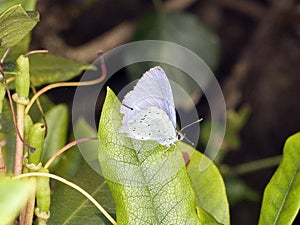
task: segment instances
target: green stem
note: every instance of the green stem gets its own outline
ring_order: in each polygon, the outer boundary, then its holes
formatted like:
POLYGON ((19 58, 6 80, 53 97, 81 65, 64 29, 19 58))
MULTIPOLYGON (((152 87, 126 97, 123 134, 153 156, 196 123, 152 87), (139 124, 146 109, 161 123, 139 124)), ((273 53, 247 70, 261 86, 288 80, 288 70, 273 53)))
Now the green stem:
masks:
POLYGON ((248 173, 253 172, 264 169, 276 166, 279 164, 282 158, 282 157, 280 154, 279 156, 275 156, 258 160, 257 160, 239 165, 232 168, 231 169, 234 173, 240 175, 248 173))

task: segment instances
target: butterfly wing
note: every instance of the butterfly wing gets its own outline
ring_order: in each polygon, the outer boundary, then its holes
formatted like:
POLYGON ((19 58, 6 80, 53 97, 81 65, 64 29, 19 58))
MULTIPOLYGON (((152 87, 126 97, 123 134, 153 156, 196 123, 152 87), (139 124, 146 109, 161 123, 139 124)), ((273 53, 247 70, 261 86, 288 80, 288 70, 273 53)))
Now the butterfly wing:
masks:
POLYGON ((176 126, 176 116, 173 96, 170 84, 168 79, 165 73, 162 68, 157 66, 144 73, 142 77, 138 82, 132 91, 126 94, 122 103, 121 109, 121 113, 124 114, 122 124, 126 125, 129 120, 139 111, 147 108, 151 106, 155 106, 166 112, 175 129, 176 126))
POLYGON ((128 120, 128 122, 119 129, 119 132, 127 134, 128 137, 139 140, 152 140, 157 142, 162 145, 168 146, 178 140, 177 139, 176 131, 168 115, 164 111, 159 108, 155 106, 152 106, 145 109, 138 111, 132 118, 128 120))

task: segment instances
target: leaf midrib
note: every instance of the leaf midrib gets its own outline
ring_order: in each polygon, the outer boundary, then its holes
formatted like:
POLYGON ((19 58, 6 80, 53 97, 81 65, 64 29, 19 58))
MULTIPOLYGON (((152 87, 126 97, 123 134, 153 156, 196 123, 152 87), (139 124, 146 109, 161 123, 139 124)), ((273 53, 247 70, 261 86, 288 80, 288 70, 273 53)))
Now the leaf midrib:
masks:
POLYGON ((293 174, 291 181, 292 182, 289 182, 288 188, 286 192, 285 193, 284 197, 277 213, 273 224, 276 225, 278 221, 280 216, 285 203, 288 196, 288 192, 289 193, 295 178, 299 170, 300 165, 298 162, 298 165, 294 173, 293 174))

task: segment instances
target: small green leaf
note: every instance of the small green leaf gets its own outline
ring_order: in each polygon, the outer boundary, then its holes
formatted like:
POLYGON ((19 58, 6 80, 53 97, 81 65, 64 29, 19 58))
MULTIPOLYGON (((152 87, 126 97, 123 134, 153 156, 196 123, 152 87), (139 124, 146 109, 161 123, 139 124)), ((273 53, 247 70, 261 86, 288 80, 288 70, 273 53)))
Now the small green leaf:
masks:
POLYGON ((288 138, 285 144, 283 152, 283 158, 278 168, 271 179, 264 192, 263 200, 259 222, 259 225, 287 225, 292 224, 299 210, 300 206, 300 175, 299 171, 300 165, 300 132, 295 134, 288 138))
MULTIPOLYGON (((85 161, 92 163, 93 168, 98 167, 100 172, 100 167, 99 167, 97 151, 98 147, 98 143, 97 139, 92 141, 84 142, 77 145, 73 147, 66 152, 62 155, 56 170, 55 173, 61 176, 69 178, 73 177, 82 166, 83 158, 80 151, 83 151, 82 153, 85 157, 85 161), (79 149, 80 146, 80 150, 79 149)), ((74 128, 74 132, 76 135, 76 139, 91 137, 97 137, 97 132, 90 127, 84 119, 81 118, 76 121, 74 128)), ((73 136, 70 140, 74 140, 73 136)))
MULTIPOLYGON (((52 196, 51 203, 51 216, 47 224, 50 225, 56 225, 60 224, 69 225, 79 224, 90 225, 101 225, 110 224, 98 210, 95 206, 90 203, 88 199, 87 199, 78 192, 62 183, 56 182, 54 192, 52 196)), ((84 163, 77 175, 70 180, 78 185, 90 194, 111 214, 115 214, 115 209, 114 202, 111 195, 106 183, 102 176, 101 176, 94 171, 85 163, 84 163)))
POLYGON ((192 183, 193 188, 196 193, 196 206, 203 209, 215 218, 219 223, 229 225, 230 224, 228 200, 227 200, 225 187, 223 179, 217 167, 213 163, 210 159, 190 146, 183 143, 179 143, 179 148, 190 156, 190 160, 187 167, 188 173, 192 183), (210 165, 203 171, 200 167, 200 162, 203 163, 210 165))
MULTIPOLYGON (((11 47, 8 55, 6 59, 7 60, 16 60, 19 56, 28 52, 29 50, 29 46, 31 39, 31 33, 28 33, 23 39, 13 46, 11 47)), ((0 52, 1 56, 2 54, 1 52, 5 52, 4 51, 0 51, 0 52)), ((5 74, 8 75, 9 75, 9 72, 5 74)))
POLYGON ((36 12, 30 11, 32 12, 27 12, 23 9, 21 5, 15 5, 4 11, 0 16, 0 49, 5 49, 11 47, 16 44, 24 38, 26 34, 32 30, 39 20, 39 14, 36 12))
MULTIPOLYGON (((24 38, 13 46, 11 47, 8 55, 6 59, 7 60, 16 60, 21 54, 25 54, 29 50, 29 46, 31 39, 31 33, 27 33, 24 38)), ((33 11, 35 10, 36 0, 8 0, 0 4, 0 13, 12 6, 17 4, 21 4, 23 8, 27 11, 33 11)), ((0 55, 2 55, 5 50, 5 48, 2 52, 0 49, 0 55)))
MULTIPOLYGON (((238 149, 240 147, 241 143, 240 133, 243 128, 248 120, 250 114, 250 110, 249 106, 245 105, 238 110, 240 111, 229 110, 227 111, 227 115, 226 130, 223 142, 217 158, 214 160, 216 164, 219 164, 223 159, 228 152, 229 151, 238 149)), ((211 134, 211 121, 207 120, 202 123, 201 124, 201 132, 200 139, 203 145, 206 146, 211 134)))
POLYGON ((200 224, 199 219, 196 213, 195 196, 186 169, 181 151, 172 144, 167 150, 165 146, 158 145, 155 141, 141 141, 128 138, 123 134, 118 133, 121 123, 122 117, 120 113, 120 108, 121 104, 113 92, 108 88, 106 98, 103 107, 99 125, 99 160, 103 175, 106 179, 111 190, 116 204, 117 220, 118 224, 187 224, 200 224))
MULTIPOLYGON (((47 135, 44 142, 44 147, 43 152, 41 158, 41 160, 43 164, 53 155, 61 148, 66 144, 67 135, 68 121, 68 110, 66 105, 62 104, 61 104, 54 107, 49 111, 46 113, 47 129, 48 127, 47 134, 47 135)), ((58 162, 60 160, 56 159, 52 164, 50 168, 50 171, 55 168, 55 166, 58 162)))
POLYGON ((46 84, 57 82, 66 81, 71 79, 79 75, 83 71, 89 68, 89 65, 71 60, 61 57, 48 54, 33 54, 29 56, 30 60, 30 69, 31 79, 32 83, 36 86, 40 86, 46 84))
POLYGON ((3 105, 3 109, 0 121, 1 126, 0 135, 0 140, 2 143, 6 143, 4 147, 3 146, 1 150, 4 157, 5 164, 6 166, 6 170, 7 174, 13 174, 15 152, 16 132, 13 121, 11 110, 10 108, 7 100, 5 100, 3 105))
POLYGON ((7 225, 12 223, 15 218, 16 218, 20 211, 25 205, 29 197, 34 190, 30 183, 24 180, 16 180, 12 181, 10 178, 0 177, 0 200, 1 198, 0 205, 0 225, 7 225))

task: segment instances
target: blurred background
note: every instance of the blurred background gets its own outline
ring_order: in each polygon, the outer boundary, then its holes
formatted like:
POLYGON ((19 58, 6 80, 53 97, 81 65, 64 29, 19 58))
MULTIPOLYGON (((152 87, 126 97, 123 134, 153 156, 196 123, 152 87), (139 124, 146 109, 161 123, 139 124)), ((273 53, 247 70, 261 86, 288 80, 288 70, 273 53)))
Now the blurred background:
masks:
MULTIPOLYGON (((106 51, 125 43, 135 40, 153 39, 171 41, 191 49, 205 61, 214 73, 222 88, 228 110, 227 131, 220 156, 216 162, 225 178, 230 203, 232 224, 257 225, 263 191, 279 162, 285 140, 289 136, 300 130, 300 2, 290 0, 204 0, 200 1, 194 0, 75 0, 44 0, 37 2, 37 9, 41 15, 41 20, 34 31, 31 49, 47 49, 54 54, 89 63, 95 60, 99 50, 106 51)), ((142 74, 133 74, 127 71, 120 71, 120 75, 116 76, 110 81, 110 85, 117 89, 142 74)), ((205 101, 191 86, 191 93, 198 109, 204 117, 209 110, 205 101)), ((51 91, 51 97, 55 103, 66 101, 66 89, 51 91)), ((201 129, 203 146, 205 143, 205 136, 210 125, 203 123, 201 129)), ((74 92, 70 91, 67 97, 71 105, 74 92)))

